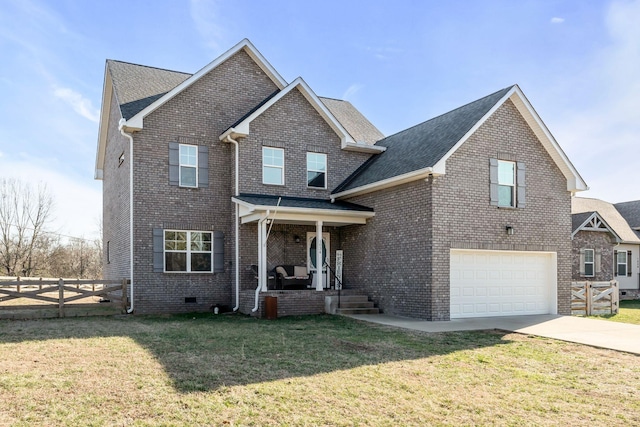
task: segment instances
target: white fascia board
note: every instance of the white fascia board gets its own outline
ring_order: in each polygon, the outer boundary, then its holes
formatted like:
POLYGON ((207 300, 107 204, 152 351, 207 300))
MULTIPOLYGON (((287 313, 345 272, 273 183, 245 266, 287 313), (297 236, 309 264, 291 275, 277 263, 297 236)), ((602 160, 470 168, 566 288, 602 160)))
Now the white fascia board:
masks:
MULTIPOLYGON (((241 136, 245 136, 249 135, 251 122, 261 115, 272 106, 290 92, 297 88, 300 92, 309 102, 312 107, 317 111, 336 133, 341 139, 343 148, 349 143, 356 144, 352 137, 327 108, 319 99, 303 79, 299 77, 294 81, 237 125, 233 129, 233 135, 241 136)), ((221 140, 227 134, 231 134, 230 129, 220 136, 221 140)))
POLYGON ((100 116, 98 137, 96 155, 96 162, 94 179, 101 180, 103 179, 104 162, 106 153, 107 136, 111 104, 113 93, 113 86, 111 77, 108 68, 108 63, 105 63, 105 76, 103 84, 102 102, 100 116))
POLYGON ((331 195, 332 200, 339 199, 361 195, 395 186, 422 179, 425 179, 431 175, 435 176, 440 175, 434 171, 432 167, 428 167, 390 178, 348 190, 336 193, 331 195))
POLYGON ((269 218, 273 218, 281 220, 310 221, 324 220, 332 222, 342 222, 358 224, 364 224, 368 218, 375 216, 375 212, 369 211, 348 211, 325 209, 319 209, 279 206, 265 205, 255 205, 238 199, 233 196, 232 201, 240 206, 239 215, 243 219, 243 223, 251 222, 264 217, 264 213, 269 211, 269 218))
POLYGON ((589 189, 586 183, 580 175, 551 133, 539 116, 519 87, 517 85, 508 93, 509 97, 527 122, 556 164, 565 176, 567 180, 567 191, 574 193, 580 191, 585 191, 589 189))
POLYGON ((241 50, 244 50, 271 79, 280 90, 286 86, 286 82, 248 39, 245 39, 227 51, 179 85, 128 120, 125 128, 130 131, 140 131, 143 127, 144 118, 177 95, 196 82, 202 77, 207 74, 241 50))
POLYGON ((359 152, 377 154, 381 153, 386 151, 387 147, 372 145, 364 143, 357 143, 348 142, 343 145, 342 149, 346 151, 359 152))

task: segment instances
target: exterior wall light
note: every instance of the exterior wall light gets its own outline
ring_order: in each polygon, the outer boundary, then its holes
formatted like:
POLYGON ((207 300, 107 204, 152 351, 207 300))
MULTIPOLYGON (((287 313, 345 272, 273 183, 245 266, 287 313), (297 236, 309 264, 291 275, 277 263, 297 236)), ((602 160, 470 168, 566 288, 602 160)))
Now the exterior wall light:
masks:
POLYGON ((508 225, 506 227, 506 231, 507 235, 513 235, 514 233, 514 228, 512 226, 508 225))
POLYGON ((298 235, 294 235, 294 238, 293 236, 295 243, 300 243, 301 240, 299 236, 298 235))

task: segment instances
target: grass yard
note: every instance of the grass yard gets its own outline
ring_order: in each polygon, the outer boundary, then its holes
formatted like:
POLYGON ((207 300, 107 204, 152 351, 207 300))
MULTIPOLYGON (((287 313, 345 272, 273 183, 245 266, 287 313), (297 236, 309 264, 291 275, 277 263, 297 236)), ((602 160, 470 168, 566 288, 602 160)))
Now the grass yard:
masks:
POLYGON ((313 316, 265 321, 234 315, 199 314, 190 316, 86 318, 0 321, 0 425, 30 426, 35 425, 204 425, 255 426, 282 425, 378 426, 471 425, 640 425, 640 358, 633 355, 546 339, 496 331, 425 334, 372 325, 337 316, 313 316))
POLYGON ((636 324, 640 325, 640 300, 621 300, 620 303, 619 313, 614 315, 593 316, 597 318, 608 320, 625 323, 636 324))

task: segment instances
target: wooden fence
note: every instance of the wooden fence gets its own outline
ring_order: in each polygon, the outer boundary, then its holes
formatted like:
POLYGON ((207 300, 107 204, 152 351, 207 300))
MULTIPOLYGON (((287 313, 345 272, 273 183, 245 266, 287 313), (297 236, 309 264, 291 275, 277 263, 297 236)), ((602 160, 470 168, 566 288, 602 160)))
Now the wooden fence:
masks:
POLYGON ((617 314, 619 309, 619 290, 617 281, 603 282, 572 282, 571 289, 571 311, 572 315, 598 315, 617 314))
MULTIPOLYGON (((77 317, 79 312, 89 313, 98 306, 106 304, 124 311, 127 306, 127 285, 131 283, 128 279, 114 280, 41 279, 0 278, 0 314, 12 311, 38 311, 57 309, 57 317, 66 317, 68 309, 72 309, 77 317)), ((28 317, 41 317, 36 315, 28 317)))

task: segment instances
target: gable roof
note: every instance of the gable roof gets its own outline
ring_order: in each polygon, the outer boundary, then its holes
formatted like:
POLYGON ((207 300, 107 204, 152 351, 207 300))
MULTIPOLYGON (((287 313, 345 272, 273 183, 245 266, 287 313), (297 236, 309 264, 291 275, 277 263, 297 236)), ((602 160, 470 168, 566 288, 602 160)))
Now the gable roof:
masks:
MULTIPOLYGON (((227 136, 238 138, 247 137, 250 133, 250 126, 252 122, 294 89, 299 90, 309 103, 320 115, 341 139, 342 149, 353 151, 359 151, 373 153, 380 153, 386 149, 383 147, 367 144, 363 142, 357 142, 347 130, 341 121, 339 121, 302 78, 300 76, 285 88, 274 94, 268 97, 232 126, 225 131, 219 138, 221 141, 226 140, 227 136)), ((342 111, 347 111, 347 108, 343 108, 342 111)))
POLYGON ((384 135, 359 111, 349 102, 347 101, 323 97, 319 97, 319 99, 335 117, 341 123, 356 142, 372 145, 376 142, 384 138, 384 135))
POLYGON ((597 212, 599 215, 618 236, 623 243, 640 244, 640 238, 629 225, 613 204, 597 199, 578 197, 573 197, 571 209, 572 214, 597 212))
POLYGON ((110 75, 118 103, 123 117, 126 121, 193 75, 192 74, 173 71, 114 60, 106 60, 107 71, 110 75))
POLYGON ((511 100, 566 178, 568 191, 574 192, 588 189, 586 184, 539 117, 517 85, 503 89, 437 117, 378 141, 375 145, 388 148, 383 154, 370 159, 335 189, 332 193, 335 198, 352 196, 424 178, 430 175, 440 175, 446 173, 446 160, 507 100, 511 100))
POLYGON ((590 212, 576 213, 572 214, 572 232, 571 237, 573 238, 577 232, 582 230, 586 231, 607 232, 614 236, 614 237, 618 243, 622 240, 618 235, 596 211, 590 212))
POLYGON ((616 209, 627 222, 629 226, 633 229, 637 236, 640 238, 640 200, 632 201, 614 204, 614 206, 616 209))

